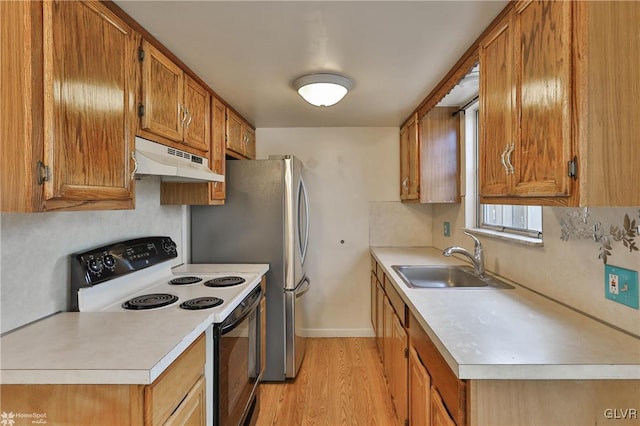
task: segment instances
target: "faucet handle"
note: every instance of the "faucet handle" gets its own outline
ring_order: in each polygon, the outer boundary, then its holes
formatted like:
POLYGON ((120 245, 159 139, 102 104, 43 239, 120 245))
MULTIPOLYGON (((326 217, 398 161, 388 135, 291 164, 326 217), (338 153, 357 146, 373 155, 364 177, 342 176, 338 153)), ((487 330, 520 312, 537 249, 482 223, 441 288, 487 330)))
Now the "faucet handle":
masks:
POLYGON ((478 238, 472 234, 466 231, 463 231, 464 234, 468 236, 474 240, 474 246, 476 250, 482 248, 482 244, 478 238))

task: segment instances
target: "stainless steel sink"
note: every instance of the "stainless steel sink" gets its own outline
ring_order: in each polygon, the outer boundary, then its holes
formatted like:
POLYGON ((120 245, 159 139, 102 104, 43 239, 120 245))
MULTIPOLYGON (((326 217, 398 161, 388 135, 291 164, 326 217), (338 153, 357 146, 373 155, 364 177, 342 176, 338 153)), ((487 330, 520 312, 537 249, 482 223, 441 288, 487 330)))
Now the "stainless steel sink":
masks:
POLYGON ((442 266, 420 265, 392 265, 392 267, 410 288, 485 288, 508 289, 513 289, 514 287, 500 280, 486 275, 480 276, 476 275, 471 268, 463 266, 442 266))

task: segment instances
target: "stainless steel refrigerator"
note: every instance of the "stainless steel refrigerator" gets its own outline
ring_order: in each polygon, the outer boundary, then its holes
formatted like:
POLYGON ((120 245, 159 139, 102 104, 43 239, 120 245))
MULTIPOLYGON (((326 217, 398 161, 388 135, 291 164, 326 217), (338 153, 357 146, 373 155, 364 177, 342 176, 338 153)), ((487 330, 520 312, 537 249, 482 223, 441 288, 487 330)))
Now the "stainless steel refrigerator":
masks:
POLYGON ((226 165, 226 204, 219 206, 191 206, 191 263, 268 263, 270 267, 267 276, 267 346, 266 367, 263 379, 269 381, 280 381, 296 376, 305 354, 304 319, 305 292, 309 289, 311 281, 305 273, 305 262, 309 238, 309 209, 307 193, 303 178, 303 163, 293 156, 273 156, 266 160, 227 160, 226 165))

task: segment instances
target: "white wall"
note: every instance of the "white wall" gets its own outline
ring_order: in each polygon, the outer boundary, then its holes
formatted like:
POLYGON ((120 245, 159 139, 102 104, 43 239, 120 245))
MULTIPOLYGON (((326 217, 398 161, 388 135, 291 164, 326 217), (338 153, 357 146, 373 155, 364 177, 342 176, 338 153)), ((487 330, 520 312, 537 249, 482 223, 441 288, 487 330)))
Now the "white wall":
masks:
MULTIPOLYGON (((69 254, 85 250, 115 241, 149 235, 168 235, 177 242, 180 254, 183 246, 184 208, 180 206, 159 206, 160 180, 156 177, 147 177, 136 182, 136 210, 80 212, 31 213, 25 214, 3 213, 0 219, 0 331, 5 332, 35 320, 68 308, 69 280, 69 254)), ((182 263, 182 255, 173 264, 182 263)))
POLYGON ((397 182, 399 174, 398 128, 259 128, 257 132, 257 158, 265 158, 272 154, 293 154, 302 160, 306 167, 306 182, 309 193, 311 218, 309 252, 307 263, 307 273, 312 281, 312 286, 306 297, 309 308, 305 314, 308 336, 371 336, 369 274, 370 266, 369 247, 371 238, 379 244, 390 245, 431 245, 430 206, 407 207, 399 203, 397 182), (409 232, 415 226, 418 232, 409 232))

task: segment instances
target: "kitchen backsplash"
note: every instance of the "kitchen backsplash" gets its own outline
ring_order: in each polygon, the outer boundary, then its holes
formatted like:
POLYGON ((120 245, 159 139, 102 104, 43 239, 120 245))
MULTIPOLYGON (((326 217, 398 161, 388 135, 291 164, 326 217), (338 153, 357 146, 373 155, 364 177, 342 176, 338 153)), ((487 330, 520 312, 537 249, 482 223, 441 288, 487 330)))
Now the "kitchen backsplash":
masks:
MULTIPOLYGON (((640 311, 606 299, 604 294, 604 265, 602 259, 598 258, 600 245, 592 239, 582 239, 570 238, 566 241, 562 241, 563 229, 562 224, 570 213, 577 209, 543 207, 543 247, 533 247, 486 237, 480 237, 484 246, 485 264, 487 269, 520 283, 538 292, 615 326, 640 336, 640 311)), ((434 230, 440 230, 444 221, 450 221, 452 234, 449 238, 443 236, 441 232, 433 232, 433 246, 442 249, 452 245, 461 245, 469 249, 473 247, 472 240, 461 233, 464 226, 464 211, 462 204, 449 206, 443 205, 434 206, 432 218, 434 230)), ((590 222, 598 221, 608 228, 610 225, 621 226, 625 215, 635 218, 638 213, 638 208, 590 208, 589 213, 590 222)), ((638 251, 631 252, 620 242, 614 242, 612 251, 607 260, 608 264, 638 271, 640 267, 640 255, 638 251)))
MULTIPOLYGON (((136 182, 136 210, 76 212, 31 213, 25 214, 3 213, 0 219, 0 257, 1 261, 0 284, 0 332, 5 332, 67 308, 69 283, 69 254, 110 242, 147 235, 168 235, 174 239, 182 253, 184 220, 183 206, 159 206, 160 180, 156 177, 146 177, 136 182)), ((182 254, 175 262, 182 263, 182 254)))
POLYGON ((432 246, 432 206, 428 204, 420 204, 404 203, 397 201, 371 201, 369 205, 369 246, 394 246, 399 247, 416 246, 432 246))

